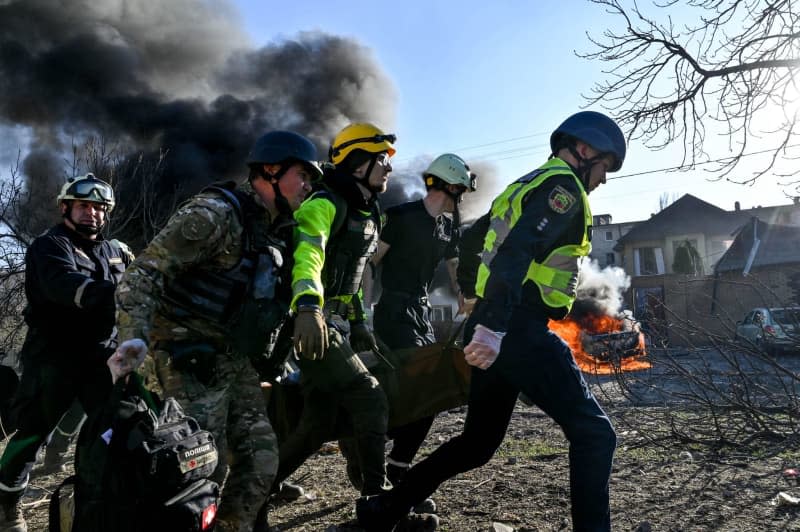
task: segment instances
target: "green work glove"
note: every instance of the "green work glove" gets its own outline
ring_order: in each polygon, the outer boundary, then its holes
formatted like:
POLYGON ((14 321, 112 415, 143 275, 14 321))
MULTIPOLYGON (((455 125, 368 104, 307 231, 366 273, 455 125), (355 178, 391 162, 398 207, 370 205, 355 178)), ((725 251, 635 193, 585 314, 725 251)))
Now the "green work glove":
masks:
POLYGON ((350 327, 350 334, 349 341, 351 346, 355 352, 371 351, 376 348, 376 339, 363 320, 358 322, 351 322, 350 327))
POLYGON ((328 332, 326 322, 318 306, 314 305, 298 306, 298 313, 295 319, 294 332, 294 346, 296 350, 304 358, 311 360, 322 359, 325 351, 328 347, 328 332))

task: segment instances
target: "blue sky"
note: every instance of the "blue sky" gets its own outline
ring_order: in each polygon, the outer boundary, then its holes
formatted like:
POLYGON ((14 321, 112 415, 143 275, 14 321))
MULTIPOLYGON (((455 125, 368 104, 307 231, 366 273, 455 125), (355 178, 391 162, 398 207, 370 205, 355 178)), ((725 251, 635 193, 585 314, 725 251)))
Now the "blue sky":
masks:
MULTIPOLYGON (((296 36, 301 31, 317 31, 351 37, 369 49, 395 86, 394 124, 381 124, 398 134, 396 167, 452 150, 471 162, 489 163, 497 181, 496 189, 542 163, 549 153, 547 142, 550 131, 563 119, 586 103, 581 94, 588 94, 594 81, 600 79, 603 65, 578 58, 573 52, 591 50, 586 33, 598 36, 613 20, 598 6, 581 0, 545 1, 497 1, 491 2, 419 0, 392 3, 341 0, 286 2, 266 2, 262 0, 234 0, 240 17, 254 46, 296 36)), ((660 196, 666 193, 671 197, 689 193, 728 210, 738 201, 745 207, 789 203, 775 177, 763 176, 754 187, 708 180, 714 176, 702 171, 624 176, 679 165, 682 152, 680 146, 657 153, 635 143, 630 146, 626 164, 617 177, 591 195, 594 214, 611 213, 615 222, 644 219, 657 210, 660 196)), ((731 177, 746 178, 748 169, 745 164, 731 177)), ((723 157, 727 152, 721 147, 712 156, 723 157)))

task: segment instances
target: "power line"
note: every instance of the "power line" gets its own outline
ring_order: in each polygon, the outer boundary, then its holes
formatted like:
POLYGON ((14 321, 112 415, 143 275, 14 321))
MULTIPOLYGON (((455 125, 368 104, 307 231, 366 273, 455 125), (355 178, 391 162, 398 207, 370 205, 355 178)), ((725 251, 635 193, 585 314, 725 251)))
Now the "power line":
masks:
MULTIPOLYGON (((707 161, 694 163, 691 165, 684 165, 644 171, 619 176, 607 177, 607 180, 619 179, 662 172, 674 171, 684 169, 689 169, 695 166, 700 166, 713 163, 717 163, 745 157, 753 155, 758 155, 776 151, 772 148, 743 154, 731 157, 724 157, 707 161)), ((800 146, 800 144, 786 146, 785 148, 792 148, 800 146)))
MULTIPOLYGON (((486 147, 494 146, 542 136, 550 134, 547 132, 540 132, 531 134, 494 141, 482 144, 475 145, 457 148, 446 150, 447 152, 458 153, 486 147)), ((484 155, 485 154, 473 155, 472 158, 478 159, 487 157, 492 155, 491 153, 484 155)), ((415 158, 413 157, 404 157, 396 159, 399 162, 407 161, 415 158)), ((530 147, 526 147, 524 148, 517 148, 520 149, 526 149, 530 147)))
MULTIPOLYGON (((681 165, 641 171, 635 173, 606 177, 607 181, 657 173, 683 170, 714 163, 718 163, 744 157, 774 152, 775 148, 746 153, 730 157, 723 157, 707 161, 694 163, 690 165, 681 165)), ((469 158, 475 160, 493 159, 487 162, 509 160, 534 155, 541 152, 542 148, 549 148, 547 143, 538 144, 479 154, 473 154, 469 158)), ((456 153, 514 142, 521 140, 549 135, 549 132, 539 132, 486 143, 453 149, 448 151, 456 153)), ((786 145, 784 149, 800 147, 800 144, 786 145)), ((396 159, 398 162, 409 161, 414 157, 396 159)))

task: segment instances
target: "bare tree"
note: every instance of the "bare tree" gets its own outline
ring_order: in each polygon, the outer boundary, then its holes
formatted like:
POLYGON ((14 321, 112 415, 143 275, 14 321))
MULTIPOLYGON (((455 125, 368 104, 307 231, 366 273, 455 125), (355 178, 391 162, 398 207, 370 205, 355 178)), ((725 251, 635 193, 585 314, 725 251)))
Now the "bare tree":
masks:
MULTIPOLYGON (((748 452, 757 449, 773 454, 795 448, 800 437, 800 361, 795 353, 775 353, 758 343, 736 337, 737 320, 743 316, 732 315, 713 303, 713 295, 707 295, 698 287, 704 280, 687 279, 677 284, 669 297, 676 301, 692 301, 686 304, 664 305, 665 316, 656 323, 648 323, 648 344, 652 368, 646 372, 616 373, 614 386, 601 386, 601 393, 609 403, 619 405, 624 402, 608 391, 621 391, 631 405, 658 409, 653 412, 653 423, 642 427, 631 415, 629 428, 636 431, 642 445, 655 443, 669 447, 677 442, 688 443, 712 456, 718 451, 748 452), (681 347, 665 347, 678 343, 681 347)), ((727 280, 721 289, 730 293, 753 291, 764 307, 792 305, 792 297, 775 291, 757 280, 749 280, 746 285, 727 280)), ((627 426, 629 412, 619 408, 615 413, 618 424, 627 426)))
MULTIPOLYGON (((26 206, 31 203, 32 193, 24 188, 17 164, 11 167, 9 177, 0 184, 0 250, 0 362, 10 354, 18 353, 24 334, 22 315, 25 302, 24 287, 25 253, 36 234, 34 229, 47 222, 39 217, 36 210, 27 212, 26 206)), ((12 357, 11 364, 16 363, 12 357)))
POLYGON ((26 251, 34 238, 59 220, 56 197, 66 177, 91 172, 114 185, 118 201, 104 232, 108 238, 116 238, 130 245, 133 250, 141 250, 161 228, 181 198, 182 190, 159 187, 159 180, 163 175, 166 154, 162 152, 154 156, 120 157, 116 145, 101 138, 90 137, 83 144, 74 146, 69 160, 55 161, 50 158, 27 158, 37 161, 21 171, 18 160, 10 169, 7 176, 0 180, 0 362, 8 356, 7 364, 14 365, 25 333, 23 311, 26 303, 24 289, 26 251))
POLYGON ((657 212, 661 212, 678 199, 679 196, 676 192, 671 195, 667 192, 663 192, 659 197, 659 203, 657 212))
MULTIPOLYGON (((795 77, 800 67, 800 13, 790 0, 759 2, 748 0, 663 0, 653 6, 658 15, 646 15, 638 4, 611 0, 590 0, 602 6, 621 23, 621 29, 604 31, 602 38, 590 37, 595 49, 579 57, 602 61, 606 66, 606 79, 596 84, 588 100, 592 103, 601 103, 629 128, 631 137, 643 140, 649 147, 661 149, 677 140, 683 143, 683 166, 691 168, 698 164, 712 163, 720 178, 727 176, 751 150, 762 148, 760 137, 769 136, 769 159, 749 177, 730 180, 750 184, 775 167, 778 161, 796 154, 798 132, 797 111, 800 95, 795 77), (708 152, 711 135, 727 140, 725 156, 708 152), (674 20, 696 15, 695 22, 683 25, 674 20), (779 121, 772 112, 784 111, 779 121)), ((795 165, 786 175, 796 177, 800 169, 795 165)), ((796 192, 800 192, 798 179, 790 179, 796 192)))

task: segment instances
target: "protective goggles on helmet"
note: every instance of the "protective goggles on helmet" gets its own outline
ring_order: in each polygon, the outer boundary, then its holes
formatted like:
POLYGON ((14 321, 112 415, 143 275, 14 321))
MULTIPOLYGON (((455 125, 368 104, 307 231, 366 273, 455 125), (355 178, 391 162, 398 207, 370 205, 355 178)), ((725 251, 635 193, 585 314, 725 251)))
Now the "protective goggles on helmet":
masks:
POLYGON ((112 188, 107 184, 99 180, 85 179, 76 182, 69 186, 66 192, 66 196, 76 199, 80 199, 97 202, 107 203, 111 204, 114 203, 114 196, 112 188))
POLYGON ((397 138, 395 134, 380 134, 370 137, 366 137, 351 139, 336 146, 332 146, 330 156, 335 157, 340 152, 346 148, 356 144, 367 144, 371 143, 378 144, 386 142, 392 144, 396 142, 397 138))

